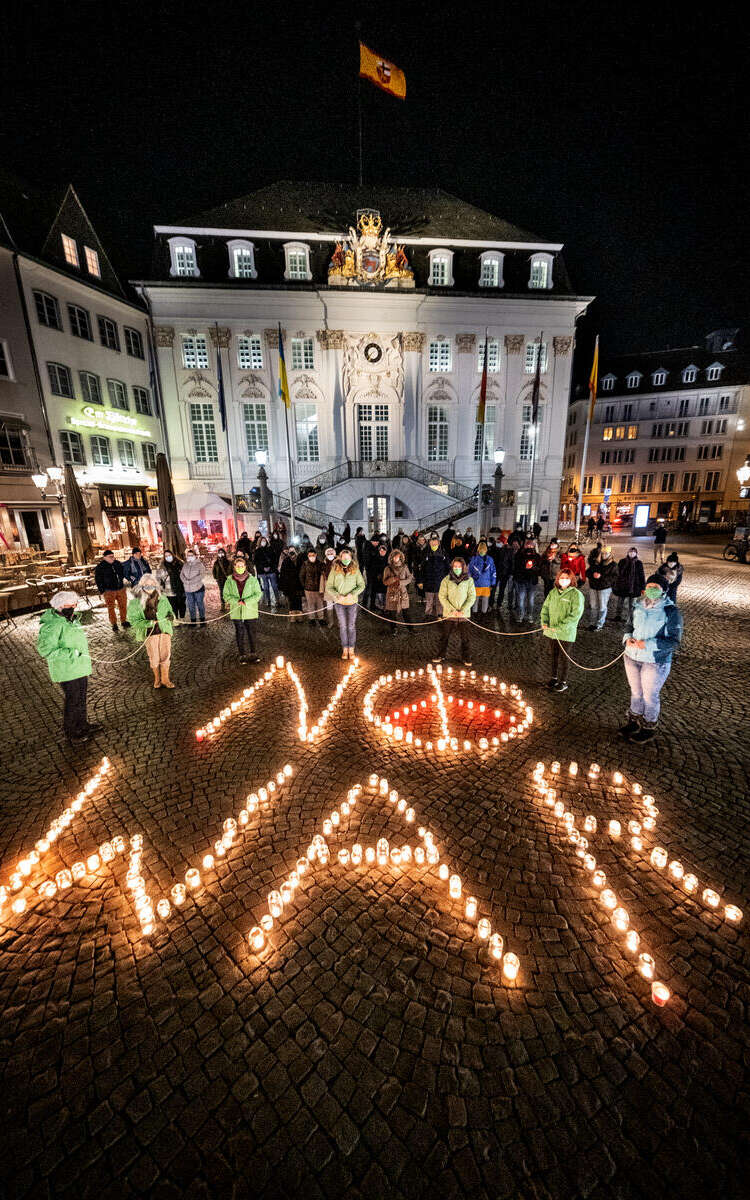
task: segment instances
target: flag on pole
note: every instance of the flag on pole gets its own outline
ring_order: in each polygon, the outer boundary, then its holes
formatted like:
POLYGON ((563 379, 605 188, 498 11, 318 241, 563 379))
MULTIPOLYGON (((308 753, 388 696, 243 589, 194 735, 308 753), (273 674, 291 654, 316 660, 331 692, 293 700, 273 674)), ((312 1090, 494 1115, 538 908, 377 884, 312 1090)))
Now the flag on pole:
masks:
POLYGON ((406 82, 404 72, 393 63, 378 55, 360 41, 360 68, 359 72, 360 78, 366 79, 382 90, 394 97, 404 100, 406 96, 406 82))
POLYGON ((226 409, 225 397, 221 357, 221 349, 218 337, 218 326, 217 328, 217 344, 216 349, 217 365, 218 387, 218 401, 221 419, 222 429, 225 432, 227 428, 226 409))
POLYGON ((284 351, 283 338, 280 322, 278 327, 279 349, 279 369, 278 392, 280 398, 288 410, 290 407, 290 398, 287 374, 284 351))
POLYGON ((590 402, 588 417, 589 422, 593 420, 594 410, 597 392, 598 380, 599 352, 599 336, 597 335, 595 343, 594 353, 589 382, 590 402))
POLYGON ((488 338, 486 333, 485 340, 483 366, 476 420, 481 429, 484 425, 485 421, 487 389, 488 359, 488 338))
POLYGON ((532 394, 532 426, 535 427, 537 423, 540 394, 540 380, 542 363, 543 345, 543 334, 540 333, 536 358, 536 368, 532 394))

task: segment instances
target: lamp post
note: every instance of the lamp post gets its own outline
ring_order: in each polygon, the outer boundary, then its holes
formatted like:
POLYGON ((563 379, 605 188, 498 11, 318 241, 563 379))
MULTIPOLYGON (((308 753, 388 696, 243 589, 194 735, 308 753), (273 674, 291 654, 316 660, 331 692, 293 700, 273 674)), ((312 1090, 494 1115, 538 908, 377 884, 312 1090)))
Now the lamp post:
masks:
POLYGON ((494 476, 494 495, 493 518, 493 525, 499 528, 501 520, 501 502, 503 475, 503 464, 505 456, 505 450, 502 448, 497 448, 494 452, 495 469, 494 476))
POLYGON ((263 519, 266 523, 267 535, 270 539, 271 529, 271 495, 268 487, 267 476, 265 465, 267 461, 267 452, 264 450, 257 450, 255 455, 256 461, 259 467, 258 478, 260 485, 261 507, 263 519))
MULTIPOLYGON (((736 474, 741 489, 747 489, 750 484, 750 454, 748 454, 744 463, 741 467, 737 469, 736 474)), ((750 507, 749 505, 748 512, 750 516, 750 507)))
POLYGON ((32 474, 32 481, 39 490, 44 499, 50 484, 54 484, 55 488, 54 495, 60 506, 66 546, 66 551, 69 565, 72 561, 72 549, 65 502, 64 475, 63 467, 51 466, 44 471, 32 474))

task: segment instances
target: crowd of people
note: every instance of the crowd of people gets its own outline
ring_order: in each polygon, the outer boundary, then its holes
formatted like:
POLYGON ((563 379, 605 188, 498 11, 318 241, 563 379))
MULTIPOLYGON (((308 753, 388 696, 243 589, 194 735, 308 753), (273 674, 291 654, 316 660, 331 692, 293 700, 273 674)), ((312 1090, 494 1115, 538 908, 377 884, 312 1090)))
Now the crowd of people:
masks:
MULTIPOLYGON (((658 570, 648 578, 635 545, 617 562, 610 545, 598 542, 586 557, 575 538, 564 548, 556 537, 540 548, 541 526, 475 538, 471 528, 462 534, 450 525, 440 535, 438 531, 366 535, 360 526, 352 539, 349 524, 337 536, 332 523, 312 541, 306 533, 296 545, 288 543, 284 523, 278 522, 271 534, 241 535, 232 551, 219 546, 210 570, 219 592, 221 613, 232 622, 240 663, 259 663, 257 632, 261 601, 271 613, 284 609, 290 620, 328 629, 338 625, 342 659, 354 658, 358 613, 361 607, 381 617, 383 636, 395 636, 401 627, 411 636, 419 622, 441 622, 433 663, 442 663, 455 637, 464 667, 472 667, 469 620, 486 625, 499 617, 533 627, 538 599, 541 630, 550 643, 550 691, 567 691, 570 656, 566 648, 575 642, 588 599, 590 631, 600 631, 607 622, 626 622, 624 660, 632 697, 623 734, 633 742, 648 741, 655 733, 659 712, 659 696, 683 629, 675 598, 684 571, 676 553, 662 554, 658 570), (412 590, 424 616, 412 615, 412 590), (616 601, 611 619, 608 608, 613 595, 616 601)), ((173 631, 176 625, 206 626, 205 567, 195 547, 188 546, 183 559, 168 550, 153 569, 138 546, 123 563, 107 548, 93 573, 113 630, 130 629, 137 643, 144 642, 156 689, 174 687, 169 674, 173 631)), ((75 616, 76 593, 60 592, 42 618, 38 649, 48 662, 52 680, 61 684, 65 695, 64 733, 75 742, 89 736, 83 680, 92 672, 85 634, 75 616)))

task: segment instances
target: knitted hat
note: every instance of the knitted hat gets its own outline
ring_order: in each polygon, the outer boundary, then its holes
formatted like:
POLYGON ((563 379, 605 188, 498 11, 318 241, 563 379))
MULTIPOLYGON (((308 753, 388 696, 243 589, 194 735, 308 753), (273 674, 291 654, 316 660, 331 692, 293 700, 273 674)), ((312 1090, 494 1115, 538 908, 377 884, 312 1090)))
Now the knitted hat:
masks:
POLYGON ((79 595, 72 591, 63 591, 56 592, 50 599, 50 605, 54 610, 59 612, 66 608, 77 608, 80 601, 79 595))
POLYGON ((667 582, 664 577, 657 574, 652 574, 646 581, 646 586, 653 584, 655 584, 659 586, 664 593, 667 589, 667 582))

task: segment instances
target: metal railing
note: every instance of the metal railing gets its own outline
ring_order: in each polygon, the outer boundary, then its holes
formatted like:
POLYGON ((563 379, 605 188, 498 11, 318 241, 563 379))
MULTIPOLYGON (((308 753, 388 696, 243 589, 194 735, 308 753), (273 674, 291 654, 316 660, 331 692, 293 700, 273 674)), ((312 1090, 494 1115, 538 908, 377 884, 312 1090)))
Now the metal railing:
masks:
MULTIPOLYGON (((469 500, 473 493, 472 488, 457 482, 440 473, 407 459, 401 460, 353 460, 347 459, 336 467, 301 481, 294 486, 295 502, 302 501, 351 479, 406 478, 432 489, 438 489, 455 500, 469 500)), ((283 492, 282 496, 288 500, 289 492, 283 492)))

